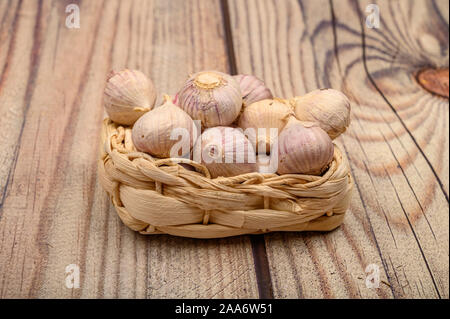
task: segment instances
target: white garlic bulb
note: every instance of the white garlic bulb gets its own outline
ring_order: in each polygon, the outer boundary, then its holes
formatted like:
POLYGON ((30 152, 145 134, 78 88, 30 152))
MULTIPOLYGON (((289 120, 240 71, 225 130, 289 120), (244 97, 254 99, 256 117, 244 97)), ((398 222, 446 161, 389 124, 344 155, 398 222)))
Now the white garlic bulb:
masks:
POLYGON ((297 173, 303 174, 320 175, 326 169, 333 158, 334 152, 334 146, 330 138, 325 131, 320 128, 317 123, 307 122, 301 122, 295 119, 291 119, 285 129, 280 133, 277 144, 278 148, 278 168, 277 172, 280 174, 297 173))
POLYGON ((273 96, 269 88, 267 88, 263 81, 256 77, 252 75, 241 74, 234 77, 239 84, 243 99, 243 105, 247 106, 255 102, 266 99, 272 99, 273 96))
POLYGON ((189 153, 196 138, 197 130, 193 121, 186 112, 173 104, 170 97, 165 96, 165 101, 163 105, 154 109, 147 113, 137 120, 132 129, 132 140, 137 150, 149 153, 154 156, 162 158, 175 157, 182 157, 189 153))
POLYGON ((258 153, 269 153, 274 140, 278 136, 285 126, 289 119, 293 114, 291 107, 287 104, 283 103, 279 100, 266 99, 261 101, 256 102, 248 106, 244 107, 239 119, 238 126, 243 129, 248 138, 256 148, 258 153))
POLYGON ((206 129, 197 140, 194 149, 194 160, 199 161, 208 168, 213 178, 220 176, 228 177, 257 171, 256 156, 252 145, 245 136, 240 129, 221 126, 206 129))
POLYGON ((321 128, 327 132, 331 139, 334 139, 344 132, 350 124, 350 103, 347 97, 340 91, 332 89, 318 89, 300 97, 296 97, 291 100, 297 118, 302 121, 317 122, 321 128))
POLYGON ((104 106, 106 111, 111 120, 119 124, 126 125, 131 125, 140 117, 147 112, 151 110, 154 106, 156 98, 156 92, 152 81, 141 72, 137 70, 130 70, 126 69, 119 72, 111 72, 107 81, 103 96, 104 106))
POLYGON ((242 97, 238 83, 232 76, 216 71, 202 71, 191 76, 177 95, 176 104, 190 115, 195 120, 201 120, 203 126, 207 127, 222 126, 230 125, 239 115, 242 105, 242 97))

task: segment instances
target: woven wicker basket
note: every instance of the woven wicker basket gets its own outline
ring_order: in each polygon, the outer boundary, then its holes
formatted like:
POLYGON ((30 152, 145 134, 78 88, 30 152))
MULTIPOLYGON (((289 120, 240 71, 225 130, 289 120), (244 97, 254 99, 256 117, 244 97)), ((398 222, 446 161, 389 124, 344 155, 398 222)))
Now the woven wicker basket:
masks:
POLYGON ((294 174, 284 175, 252 173, 231 177, 222 177, 211 179, 208 170, 202 165, 187 159, 156 159, 145 153, 136 151, 131 140, 131 129, 117 125, 108 119, 103 121, 101 153, 99 161, 99 176, 102 186, 109 194, 120 218, 128 227, 143 234, 160 234, 165 233, 178 236, 198 238, 216 238, 246 234, 255 234, 276 231, 329 231, 339 226, 349 205, 353 183, 347 160, 336 145, 333 162, 323 176, 314 176, 294 174))

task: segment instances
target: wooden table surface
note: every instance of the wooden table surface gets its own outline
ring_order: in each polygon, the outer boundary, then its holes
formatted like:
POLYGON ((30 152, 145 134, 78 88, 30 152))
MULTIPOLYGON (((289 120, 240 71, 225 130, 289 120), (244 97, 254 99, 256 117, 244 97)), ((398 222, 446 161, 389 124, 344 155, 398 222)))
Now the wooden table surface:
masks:
POLYGON ((366 27, 366 6, 375 1, 307 0, 158 0, 150 1, 0 0, 0 297, 51 298, 428 298, 449 298, 449 103, 448 99, 449 21, 447 0, 425 1, 379 1, 380 28, 366 27), (211 240, 186 239, 163 235, 147 236, 137 234, 123 225, 98 182, 96 165, 101 121, 103 117, 102 92, 108 71, 125 67, 140 69, 152 78, 159 93, 175 93, 189 74, 204 69, 214 69, 234 74, 249 73, 261 77, 277 96, 286 97, 303 94, 317 88, 330 87, 345 91, 352 103, 352 123, 347 133, 336 140, 349 157, 356 186, 343 226, 330 233, 278 233, 211 240), (74 2, 80 7, 80 28, 67 28, 65 8, 74 2), (80 267, 80 288, 66 288, 66 267, 72 264, 80 267), (366 287, 366 267, 378 267, 381 281, 379 289, 366 287), (415 78, 424 67, 432 69, 422 82, 430 91, 425 90, 415 78))

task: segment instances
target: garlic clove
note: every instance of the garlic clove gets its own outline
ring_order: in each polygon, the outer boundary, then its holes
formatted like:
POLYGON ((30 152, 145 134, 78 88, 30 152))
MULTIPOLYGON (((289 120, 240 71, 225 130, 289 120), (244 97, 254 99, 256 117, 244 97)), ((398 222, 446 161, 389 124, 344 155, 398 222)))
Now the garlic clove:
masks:
POLYGON ((190 151, 197 136, 197 129, 189 115, 181 109, 172 103, 171 98, 166 95, 164 104, 150 111, 137 120, 132 129, 132 140, 137 150, 148 153, 154 156, 162 158, 175 157, 184 157, 190 154, 190 151))
POLYGON ((137 70, 130 70, 127 69, 117 72, 112 71, 109 75, 104 92, 103 100, 106 111, 111 120, 119 124, 126 125, 131 125, 140 117, 147 112, 151 110, 154 106, 156 98, 156 92, 152 81, 141 72, 137 70))
POLYGON ((249 105, 255 102, 266 99, 272 99, 273 96, 269 88, 267 88, 263 81, 256 77, 257 76, 242 74, 234 76, 239 84, 243 99, 243 106, 249 105))
POLYGON ((212 128, 206 129, 198 139, 194 147, 194 160, 201 163, 207 167, 213 178, 221 176, 229 177, 257 171, 256 156, 252 145, 241 131, 243 130, 229 127, 220 126, 212 128))
POLYGON ((302 121, 308 121, 317 122, 321 128, 327 132, 331 139, 334 139, 344 132, 345 132, 350 123, 350 113, 351 109, 349 100, 342 92, 332 89, 318 89, 320 90, 315 90, 303 96, 291 99, 291 104, 293 105, 296 117, 302 121))
POLYGON ((285 129, 280 133, 277 144, 278 150, 278 168, 277 173, 282 174, 296 173, 303 174, 320 175, 328 166, 333 159, 334 151, 334 146, 330 138, 325 131, 320 128, 318 124, 309 122, 305 123, 291 119, 285 129))
POLYGON ((289 118, 293 117, 293 112, 291 108, 288 104, 283 103, 278 100, 268 99, 256 102, 248 106, 244 107, 239 119, 238 126, 244 130, 244 132, 255 147, 258 153, 270 153, 273 142, 278 136, 288 122, 289 118))
POLYGON ((240 90, 239 84, 231 75, 216 71, 202 71, 191 76, 177 95, 176 104, 190 115, 195 120, 201 120, 203 126, 207 127, 222 126, 230 125, 239 115, 242 105, 242 96, 240 90))

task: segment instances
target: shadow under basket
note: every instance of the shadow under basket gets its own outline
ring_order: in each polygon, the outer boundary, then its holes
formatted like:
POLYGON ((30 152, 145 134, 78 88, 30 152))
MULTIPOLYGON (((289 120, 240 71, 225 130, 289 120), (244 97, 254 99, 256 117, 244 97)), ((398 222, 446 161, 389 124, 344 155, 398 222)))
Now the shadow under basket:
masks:
POLYGON ((102 141, 98 165, 99 177, 102 186, 110 196, 120 218, 128 227, 143 234, 168 234, 178 236, 197 238, 217 238, 247 234, 258 234, 276 231, 331 231, 340 225, 349 206, 353 185, 348 162, 345 156, 336 145, 333 160, 326 172, 321 176, 290 174, 285 175, 252 173, 229 177, 221 177, 212 179, 206 167, 188 159, 159 159, 138 151, 134 148, 131 138, 131 128, 120 126, 105 118, 102 129, 102 141))

